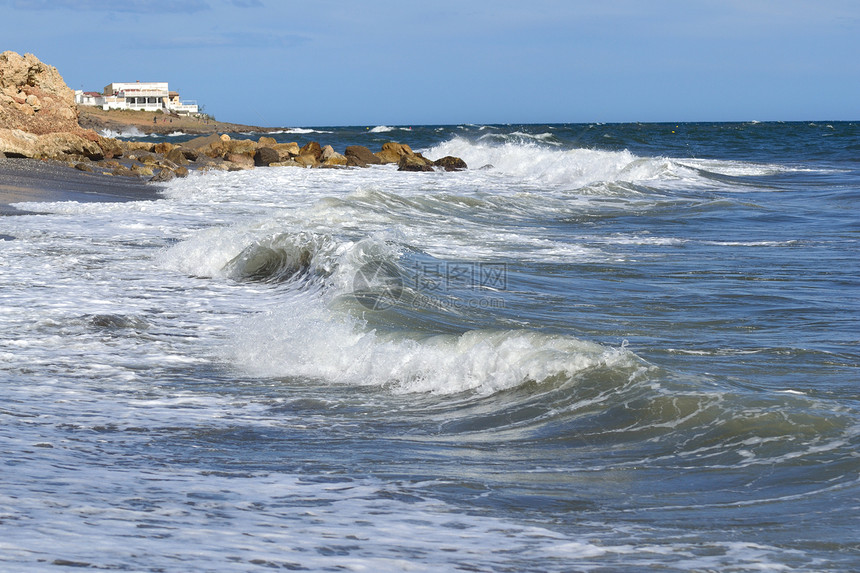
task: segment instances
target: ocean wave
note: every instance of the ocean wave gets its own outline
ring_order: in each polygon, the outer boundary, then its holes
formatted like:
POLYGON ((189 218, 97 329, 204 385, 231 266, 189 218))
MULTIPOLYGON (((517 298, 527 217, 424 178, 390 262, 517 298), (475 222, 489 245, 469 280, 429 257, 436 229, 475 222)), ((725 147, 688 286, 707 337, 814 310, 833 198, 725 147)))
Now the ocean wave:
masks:
POLYGON ((504 143, 520 143, 532 141, 543 143, 558 147, 563 145, 554 134, 547 132, 536 134, 532 134, 521 131, 516 131, 508 133, 491 133, 480 136, 479 140, 494 141, 504 143))
POLYGON ((590 369, 625 366, 635 359, 631 353, 566 336, 545 334, 526 330, 474 330, 458 334, 439 334, 430 336, 401 331, 393 332, 364 328, 361 322, 346 315, 335 316, 311 293, 298 293, 265 315, 252 317, 238 330, 227 352, 227 361, 254 376, 302 378, 326 383, 383 387, 397 393, 455 394, 466 392, 490 394, 532 382, 537 383, 569 378, 590 369))
POLYGON ((136 138, 149 137, 150 135, 142 132, 134 126, 129 126, 120 130, 114 130, 107 128, 102 129, 99 133, 102 137, 119 139, 126 138, 136 138))
POLYGON ((395 131, 412 131, 413 128, 404 126, 395 127, 383 125, 379 125, 374 127, 367 130, 368 133, 387 133, 395 131))
POLYGON ((312 128, 290 128, 285 130, 274 132, 269 132, 271 133, 294 134, 299 134, 322 133, 332 133, 332 131, 314 129, 312 128))
POLYGON ((740 161, 686 158, 677 160, 679 165, 696 170, 706 176, 751 177, 757 177, 775 175, 783 173, 804 172, 813 172, 814 170, 786 165, 770 164, 740 161))
POLYGON ((491 142, 484 139, 473 142, 461 137, 456 137, 426 150, 425 155, 433 159, 449 155, 460 157, 472 168, 491 166, 495 172, 514 177, 521 181, 557 185, 563 188, 576 189, 597 183, 614 182, 641 182, 662 179, 676 179, 687 175, 674 162, 666 158, 647 158, 639 157, 628 151, 608 151, 588 149, 560 149, 531 141, 519 141, 491 142))
POLYGON ((330 235, 306 233, 295 234, 281 233, 254 241, 224 265, 220 271, 235 280, 246 280, 273 283, 285 282, 306 274, 323 277, 330 274, 332 261, 330 253, 335 250, 334 242, 330 235))
POLYGON ((186 240, 171 247, 159 255, 159 262, 165 268, 193 276, 209 278, 225 278, 231 280, 270 283, 283 283, 299 277, 326 278, 336 274, 340 267, 345 267, 341 274, 354 273, 364 254, 372 249, 366 245, 378 246, 373 240, 356 243, 348 240, 338 240, 329 234, 304 231, 292 232, 272 232, 265 226, 261 228, 241 227, 215 228, 203 230, 186 240))

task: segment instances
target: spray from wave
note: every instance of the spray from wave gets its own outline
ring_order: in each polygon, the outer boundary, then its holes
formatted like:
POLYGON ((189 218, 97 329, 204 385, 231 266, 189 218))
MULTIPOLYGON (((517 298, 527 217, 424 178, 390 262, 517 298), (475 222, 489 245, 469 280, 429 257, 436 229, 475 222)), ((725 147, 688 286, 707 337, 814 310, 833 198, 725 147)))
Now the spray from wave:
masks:
POLYGON ((460 157, 472 168, 492 169, 496 173, 511 177, 523 182, 545 186, 557 186, 563 189, 578 189, 599 183, 625 182, 638 183, 656 180, 676 179, 690 176, 695 171, 683 167, 666 158, 641 158, 628 151, 608 151, 578 148, 574 149, 562 149, 537 141, 542 136, 532 136, 529 141, 511 134, 505 136, 485 137, 473 142, 459 136, 431 148, 424 154, 433 158, 449 155, 460 157))
POLYGON ((571 377, 593 368, 626 366, 636 359, 631 353, 566 336, 545 334, 524 330, 493 331, 475 330, 458 334, 421 335, 400 331, 386 332, 364 328, 361 321, 345 316, 334 316, 309 293, 295 296, 267 314, 250 318, 238 329, 228 355, 231 363, 256 376, 301 378, 339 384, 386 387, 396 392, 450 394, 472 391, 487 394, 516 387, 529 382, 541 383, 571 377))

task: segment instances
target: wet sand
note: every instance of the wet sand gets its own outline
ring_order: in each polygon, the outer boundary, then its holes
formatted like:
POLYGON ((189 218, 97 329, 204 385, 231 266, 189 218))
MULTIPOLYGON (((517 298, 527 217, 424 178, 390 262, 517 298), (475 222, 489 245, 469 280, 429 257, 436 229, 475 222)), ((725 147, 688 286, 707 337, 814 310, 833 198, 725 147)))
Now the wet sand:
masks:
POLYGON ((100 202, 154 200, 159 197, 159 186, 146 183, 142 180, 79 171, 61 164, 28 159, 13 159, 0 157, 0 215, 18 215, 28 213, 26 206, 12 207, 13 203, 34 202, 72 201, 85 202, 100 202))

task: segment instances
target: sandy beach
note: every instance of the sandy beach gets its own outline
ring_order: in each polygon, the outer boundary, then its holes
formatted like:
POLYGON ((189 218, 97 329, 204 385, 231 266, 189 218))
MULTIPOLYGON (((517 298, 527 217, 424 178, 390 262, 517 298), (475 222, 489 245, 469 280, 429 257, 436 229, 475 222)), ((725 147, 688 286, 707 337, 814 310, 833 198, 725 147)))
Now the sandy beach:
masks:
POLYGON ((134 178, 117 177, 95 173, 89 173, 71 169, 64 164, 27 159, 0 158, 0 215, 14 215, 28 212, 11 206, 13 203, 55 201, 102 202, 152 200, 158 197, 159 187, 134 178))

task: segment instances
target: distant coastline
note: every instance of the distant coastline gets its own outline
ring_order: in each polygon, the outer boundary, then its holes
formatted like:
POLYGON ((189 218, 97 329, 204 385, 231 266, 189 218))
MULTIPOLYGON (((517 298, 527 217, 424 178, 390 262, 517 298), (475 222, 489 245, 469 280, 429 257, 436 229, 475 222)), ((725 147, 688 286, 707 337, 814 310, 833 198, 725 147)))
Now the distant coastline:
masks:
POLYGON ((94 106, 78 105, 79 123, 82 128, 91 129, 96 132, 122 133, 132 128, 144 134, 166 135, 177 132, 204 135, 229 132, 236 133, 268 133, 282 128, 252 126, 182 115, 166 114, 159 112, 123 110, 104 110, 94 106))

